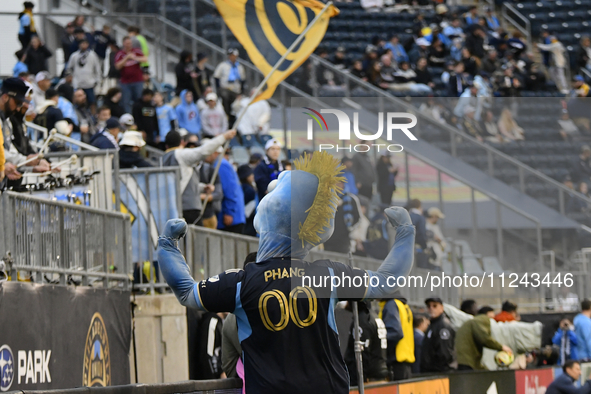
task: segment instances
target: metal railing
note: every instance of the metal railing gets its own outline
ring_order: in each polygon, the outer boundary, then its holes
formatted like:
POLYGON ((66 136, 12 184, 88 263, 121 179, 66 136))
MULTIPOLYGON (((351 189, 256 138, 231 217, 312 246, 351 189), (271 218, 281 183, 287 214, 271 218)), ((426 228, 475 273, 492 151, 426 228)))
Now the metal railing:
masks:
POLYGON ((531 23, 527 17, 522 14, 512 5, 506 2, 503 2, 502 7, 502 15, 505 20, 513 27, 522 33, 526 37, 528 46, 530 48, 532 48, 532 40, 531 23))
POLYGON ((80 281, 81 285, 92 285, 101 280, 103 287, 112 287, 115 282, 120 282, 123 287, 128 288, 128 264, 131 252, 130 223, 129 216, 121 213, 87 207, 68 203, 53 201, 20 193, 4 192, 0 195, 0 215, 3 224, 0 230, 0 251, 11 275, 15 281, 19 271, 29 272, 33 273, 32 281, 43 284, 43 279, 61 284, 80 281))

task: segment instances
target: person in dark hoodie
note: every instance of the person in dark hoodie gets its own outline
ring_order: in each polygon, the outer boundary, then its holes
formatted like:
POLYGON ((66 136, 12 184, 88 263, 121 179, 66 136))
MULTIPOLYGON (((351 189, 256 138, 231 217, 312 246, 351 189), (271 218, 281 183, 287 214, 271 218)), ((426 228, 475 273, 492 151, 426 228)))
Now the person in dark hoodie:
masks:
POLYGON ((144 138, 149 145, 154 145, 155 138, 159 135, 159 128, 156 108, 153 102, 154 92, 149 89, 144 89, 142 93, 142 97, 140 101, 136 102, 133 107, 132 114, 135 120, 138 130, 144 133, 145 137, 144 138))
POLYGON ((244 231, 244 235, 256 236, 256 231, 254 228, 254 218, 256 211, 256 207, 258 204, 258 195, 254 183, 254 172, 251 166, 247 164, 245 164, 238 167, 237 172, 241 185, 244 197, 245 214, 246 220, 244 231))
MULTIPOLYGON (((358 304, 360 335, 360 341, 364 343, 362 358, 363 365, 364 381, 374 381, 385 380, 389 374, 386 362, 387 341, 386 336, 386 328, 381 320, 370 308, 367 301, 360 301, 358 304)), ((352 387, 358 385, 358 379, 356 362, 354 348, 354 323, 351 323, 349 339, 347 348, 345 352, 344 359, 350 374, 350 383, 352 387)), ((352 311, 352 303, 348 303, 346 309, 352 311)))
POLYGON ((26 53, 26 58, 24 62, 27 66, 30 74, 36 75, 39 72, 48 70, 47 63, 47 59, 53 56, 53 54, 41 41, 38 36, 32 36, 31 41, 26 53))
POLYGON ((104 101, 103 105, 111 110, 111 115, 116 118, 120 118, 125 112, 121 104, 122 92, 119 87, 113 87, 107 91, 104 101))
POLYGON ((194 78, 198 77, 195 71, 195 66, 193 62, 193 55, 188 51, 185 50, 181 52, 179 61, 175 67, 175 71, 177 83, 175 91, 178 97, 182 91, 185 90, 191 91, 193 93, 193 97, 197 97, 194 84, 194 78))
POLYGON ((189 90, 183 90, 180 95, 181 103, 176 108, 177 119, 179 128, 185 128, 189 133, 201 136, 201 121, 198 109, 194 102, 194 98, 193 93, 189 90))
POLYGON ((139 152, 142 147, 146 144, 142 137, 142 133, 135 131, 126 131, 119 143, 120 148, 119 155, 119 160, 120 168, 124 169, 127 168, 132 168, 153 167, 150 163, 143 158, 139 152))
POLYGON ((122 128, 117 118, 110 118, 106 123, 105 129, 98 133, 93 136, 90 141, 90 144, 100 149, 112 149, 119 150, 119 145, 117 141, 117 137, 122 130, 122 128))
POLYGON ((407 304, 407 300, 399 295, 393 299, 386 300, 380 302, 381 310, 380 316, 384 324, 387 331, 387 364, 393 381, 399 380, 410 379, 412 369, 412 365, 415 361, 415 348, 414 339, 413 316, 411 309, 407 304))

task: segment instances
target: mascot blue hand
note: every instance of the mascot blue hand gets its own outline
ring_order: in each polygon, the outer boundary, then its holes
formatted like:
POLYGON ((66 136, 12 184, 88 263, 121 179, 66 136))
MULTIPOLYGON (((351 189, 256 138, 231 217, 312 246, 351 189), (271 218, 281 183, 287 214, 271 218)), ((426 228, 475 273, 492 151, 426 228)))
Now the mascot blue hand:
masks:
POLYGON ((163 234, 166 237, 175 240, 177 240, 185 236, 188 228, 186 221, 183 219, 172 219, 167 221, 163 234))

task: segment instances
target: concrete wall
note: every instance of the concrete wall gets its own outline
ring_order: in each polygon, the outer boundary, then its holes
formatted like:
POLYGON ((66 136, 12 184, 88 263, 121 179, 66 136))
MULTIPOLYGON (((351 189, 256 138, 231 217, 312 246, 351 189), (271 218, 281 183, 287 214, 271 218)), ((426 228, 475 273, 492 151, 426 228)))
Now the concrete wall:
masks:
POLYGON ((137 305, 135 312, 135 343, 137 355, 137 368, 138 382, 135 381, 135 369, 133 345, 130 354, 131 376, 131 383, 163 383, 187 380, 189 376, 186 308, 180 305, 174 295, 157 295, 155 296, 141 296, 134 298, 137 305))

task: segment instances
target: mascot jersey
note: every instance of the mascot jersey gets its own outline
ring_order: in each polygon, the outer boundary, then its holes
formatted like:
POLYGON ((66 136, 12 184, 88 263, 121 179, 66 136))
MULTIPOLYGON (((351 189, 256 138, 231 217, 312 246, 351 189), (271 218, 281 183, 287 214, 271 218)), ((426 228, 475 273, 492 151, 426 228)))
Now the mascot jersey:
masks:
POLYGON ((186 233, 187 225, 183 220, 175 219, 168 222, 158 244, 158 260, 165 279, 183 305, 211 312, 231 312, 236 314, 239 338, 242 346, 245 375, 245 390, 247 394, 296 393, 317 394, 344 394, 349 392, 349 380, 348 373, 340 352, 338 334, 334 316, 335 303, 339 300, 357 300, 390 297, 396 290, 394 277, 407 276, 412 266, 415 231, 407 211, 401 208, 390 208, 385 211, 390 223, 397 228, 395 245, 377 271, 356 269, 342 263, 325 260, 306 262, 305 258, 312 247, 328 241, 334 229, 333 222, 342 180, 339 161, 325 152, 315 152, 312 157, 306 156, 294 163, 297 170, 282 172, 274 189, 261 200, 253 223, 260 237, 256 264, 249 264, 245 270, 232 269, 198 283, 192 279, 187 265, 176 243, 186 233), (338 286, 335 278, 344 279, 338 286))

